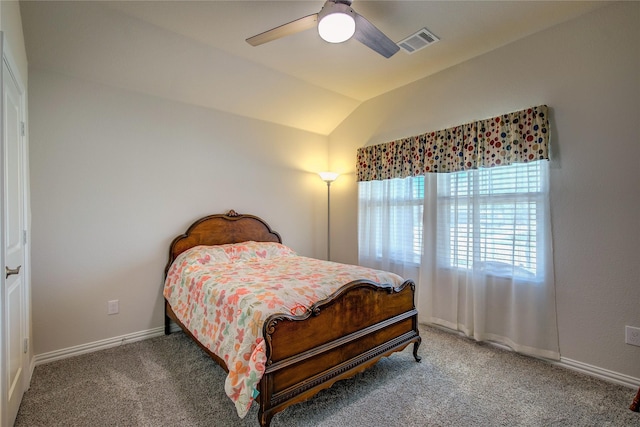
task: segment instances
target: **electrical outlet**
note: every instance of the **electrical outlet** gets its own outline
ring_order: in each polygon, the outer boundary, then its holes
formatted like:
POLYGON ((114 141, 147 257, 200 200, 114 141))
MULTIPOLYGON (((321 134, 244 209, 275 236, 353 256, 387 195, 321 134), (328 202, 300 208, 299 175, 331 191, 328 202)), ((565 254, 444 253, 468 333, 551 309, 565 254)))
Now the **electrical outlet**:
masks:
POLYGON ((628 326, 626 326, 625 329, 625 343, 632 345, 639 346, 640 346, 640 328, 628 326))
POLYGON ((119 300, 112 300, 108 301, 108 307, 107 314, 109 315, 118 314, 119 312, 119 300))

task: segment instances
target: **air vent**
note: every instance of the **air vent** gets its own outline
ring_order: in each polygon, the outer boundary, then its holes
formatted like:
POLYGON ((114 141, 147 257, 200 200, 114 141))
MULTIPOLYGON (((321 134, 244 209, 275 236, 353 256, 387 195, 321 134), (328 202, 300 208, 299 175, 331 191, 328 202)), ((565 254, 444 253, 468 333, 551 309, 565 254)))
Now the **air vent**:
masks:
POLYGON ((397 43, 398 46, 408 53, 411 54, 428 46, 440 40, 439 38, 425 28, 423 28, 414 34, 401 41, 397 43))

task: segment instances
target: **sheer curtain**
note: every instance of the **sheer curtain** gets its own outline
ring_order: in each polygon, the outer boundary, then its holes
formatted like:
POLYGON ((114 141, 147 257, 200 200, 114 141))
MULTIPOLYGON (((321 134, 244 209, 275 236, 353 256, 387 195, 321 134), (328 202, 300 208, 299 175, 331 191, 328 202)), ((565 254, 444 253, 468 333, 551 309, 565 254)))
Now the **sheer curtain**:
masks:
POLYGON ((504 344, 521 353, 553 359, 559 359, 558 337, 556 319, 555 292, 548 183, 548 161, 539 161, 528 164, 447 174, 430 174, 425 180, 424 251, 420 271, 418 305, 421 321, 444 326, 459 331, 479 341, 492 341, 504 344))
POLYGON ((406 279, 413 279, 417 284, 422 250, 422 230, 424 198, 424 176, 388 180, 359 182, 359 218, 358 222, 359 244, 359 264, 369 267, 396 273, 406 279))
POLYGON ((548 160, 452 173, 428 174, 421 176, 359 183, 359 260, 362 265, 389 271, 414 280, 417 285, 417 305, 420 322, 439 325, 459 331, 479 341, 492 341, 504 344, 521 353, 559 360, 548 183, 548 160))

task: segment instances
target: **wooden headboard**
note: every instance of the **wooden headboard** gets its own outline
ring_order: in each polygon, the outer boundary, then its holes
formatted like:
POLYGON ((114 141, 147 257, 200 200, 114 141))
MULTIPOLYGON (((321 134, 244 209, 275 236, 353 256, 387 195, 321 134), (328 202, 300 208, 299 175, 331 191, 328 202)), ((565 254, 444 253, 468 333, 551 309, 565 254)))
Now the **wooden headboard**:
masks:
POLYGON ((281 236, 270 228, 266 222, 257 216, 236 213, 234 209, 225 214, 217 214, 204 217, 194 222, 185 233, 175 238, 170 245, 169 260, 165 269, 165 276, 172 263, 179 254, 195 246, 204 245, 210 246, 249 241, 270 242, 282 243, 281 236))

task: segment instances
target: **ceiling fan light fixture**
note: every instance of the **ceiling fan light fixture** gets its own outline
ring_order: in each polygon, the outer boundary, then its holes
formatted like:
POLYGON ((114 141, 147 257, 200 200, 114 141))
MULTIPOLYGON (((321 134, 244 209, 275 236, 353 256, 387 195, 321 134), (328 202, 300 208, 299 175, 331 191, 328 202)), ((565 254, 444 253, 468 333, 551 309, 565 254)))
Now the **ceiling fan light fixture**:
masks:
POLYGON ((318 16, 318 32, 321 38, 326 41, 332 43, 341 43, 351 38, 355 32, 355 13, 348 5, 331 1, 327 1, 318 16))

